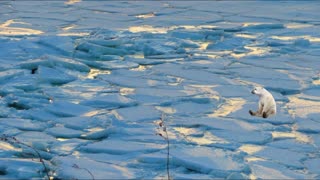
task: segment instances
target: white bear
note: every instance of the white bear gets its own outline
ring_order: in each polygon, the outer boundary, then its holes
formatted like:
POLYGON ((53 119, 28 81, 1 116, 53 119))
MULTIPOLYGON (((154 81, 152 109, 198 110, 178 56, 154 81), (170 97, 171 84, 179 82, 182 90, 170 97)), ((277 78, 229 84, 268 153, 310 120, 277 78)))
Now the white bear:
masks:
POLYGON ((254 112, 251 110, 249 110, 249 112, 252 116, 256 116, 266 118, 270 116, 271 115, 275 115, 276 113, 276 103, 271 93, 262 87, 256 87, 250 92, 253 94, 255 94, 259 96, 259 107, 258 111, 254 112))

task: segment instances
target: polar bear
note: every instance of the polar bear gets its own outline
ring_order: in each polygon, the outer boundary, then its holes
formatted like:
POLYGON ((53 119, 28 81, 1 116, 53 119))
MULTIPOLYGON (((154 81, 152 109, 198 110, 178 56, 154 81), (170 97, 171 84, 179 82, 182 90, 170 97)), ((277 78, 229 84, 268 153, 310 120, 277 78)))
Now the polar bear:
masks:
POLYGON ((264 88, 262 87, 256 87, 250 92, 253 94, 255 94, 259 96, 259 109, 255 112, 254 112, 251 110, 249 110, 249 112, 252 116, 256 116, 266 118, 270 116, 271 115, 275 115, 276 113, 276 103, 271 93, 264 88))

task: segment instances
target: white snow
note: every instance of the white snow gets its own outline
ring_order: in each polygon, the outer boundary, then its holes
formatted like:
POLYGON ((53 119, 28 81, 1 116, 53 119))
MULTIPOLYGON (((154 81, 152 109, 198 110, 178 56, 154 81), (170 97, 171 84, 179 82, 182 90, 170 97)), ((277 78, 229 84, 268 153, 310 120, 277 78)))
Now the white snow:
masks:
POLYGON ((231 172, 240 172, 246 169, 243 165, 238 162, 237 161, 239 157, 234 157, 234 153, 218 149, 214 149, 206 147, 190 147, 186 146, 188 147, 178 148, 173 150, 172 153, 173 159, 173 163, 179 166, 183 166, 190 170, 207 174, 213 175, 217 177, 225 177, 231 172))

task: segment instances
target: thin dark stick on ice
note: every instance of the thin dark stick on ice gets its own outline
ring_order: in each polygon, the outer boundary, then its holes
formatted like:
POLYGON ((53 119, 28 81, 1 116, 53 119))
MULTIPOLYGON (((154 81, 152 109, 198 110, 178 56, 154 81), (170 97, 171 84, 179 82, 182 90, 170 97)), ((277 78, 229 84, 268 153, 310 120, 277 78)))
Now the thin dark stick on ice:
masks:
POLYGON ((16 144, 25 146, 33 150, 37 155, 44 168, 46 175, 48 179, 49 180, 50 180, 49 170, 48 169, 44 162, 43 157, 42 159, 41 155, 38 150, 31 146, 20 141, 14 137, 6 135, 7 134, 3 134, 0 138, 1 141, 7 142, 11 144, 15 144, 16 142, 16 144))
POLYGON ((164 120, 165 120, 165 116, 166 115, 162 114, 159 125, 162 129, 162 130, 165 134, 165 137, 160 133, 157 134, 159 135, 165 139, 167 143, 167 155, 166 159, 167 163, 166 162, 167 174, 168 180, 170 180, 170 167, 169 169, 170 161, 170 143, 168 134, 166 126, 164 120))

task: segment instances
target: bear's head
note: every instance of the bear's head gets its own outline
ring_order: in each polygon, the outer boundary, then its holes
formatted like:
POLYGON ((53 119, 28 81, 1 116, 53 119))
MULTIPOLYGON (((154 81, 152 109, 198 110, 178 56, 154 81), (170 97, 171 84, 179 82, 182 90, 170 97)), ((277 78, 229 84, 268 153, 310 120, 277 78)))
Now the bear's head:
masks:
POLYGON ((265 89, 262 87, 255 87, 251 92, 253 94, 257 94, 255 95, 261 96, 264 92, 265 94, 265 89))

